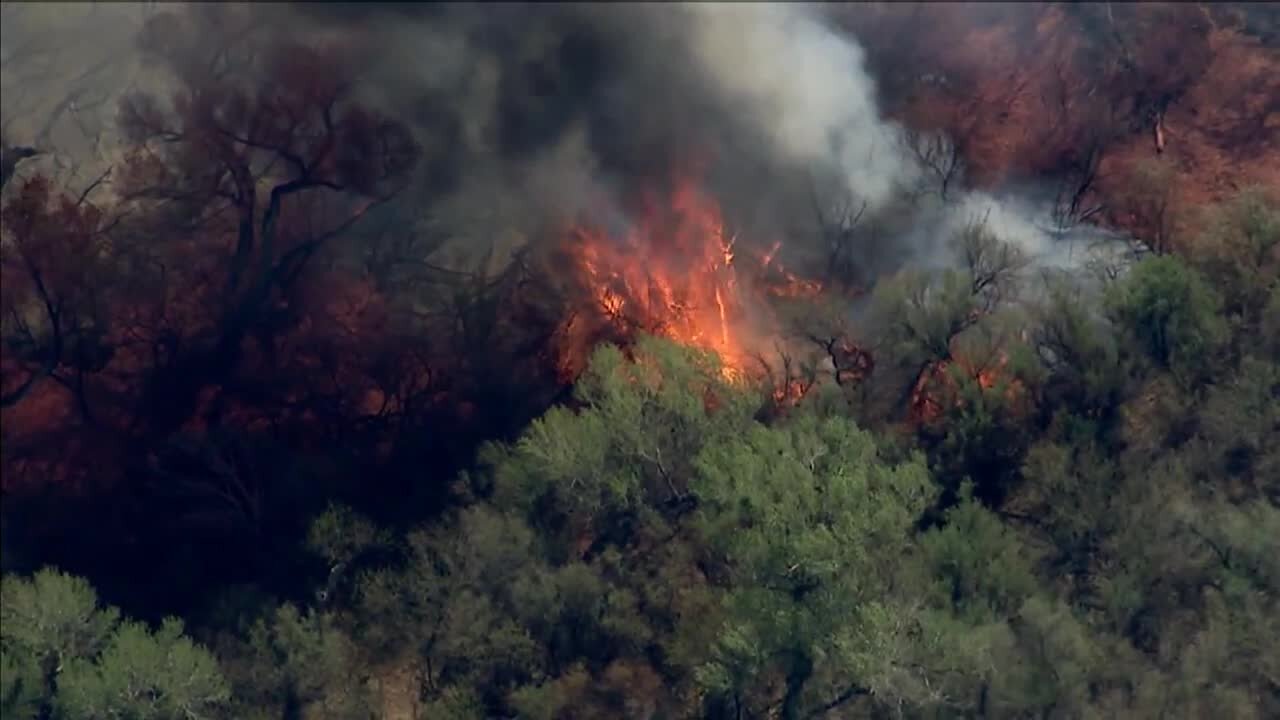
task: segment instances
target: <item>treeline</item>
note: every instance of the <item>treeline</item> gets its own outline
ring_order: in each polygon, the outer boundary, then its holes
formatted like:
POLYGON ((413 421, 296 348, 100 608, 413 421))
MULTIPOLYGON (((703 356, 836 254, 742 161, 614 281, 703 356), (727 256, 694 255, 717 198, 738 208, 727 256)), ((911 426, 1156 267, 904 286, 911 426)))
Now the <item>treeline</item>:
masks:
POLYGON ((881 282, 858 321, 808 312, 806 320, 865 348, 876 358, 874 372, 843 382, 815 381, 797 403, 770 386, 727 382, 714 356, 652 338, 598 349, 569 402, 545 412, 514 441, 489 444, 476 467, 456 477, 444 516, 409 531, 382 527, 348 506, 333 505, 309 526, 307 551, 327 568, 304 602, 286 602, 249 587, 223 592, 216 617, 193 628, 194 645, 173 620, 154 629, 119 619, 84 582, 50 571, 3 579, 4 716, 109 717, 737 718, 988 717, 1266 718, 1280 713, 1280 207, 1261 193, 1247 193, 1211 212, 1191 254, 1051 274, 1033 273, 1019 253, 978 225, 956 237, 962 268, 933 273, 905 272, 881 282))

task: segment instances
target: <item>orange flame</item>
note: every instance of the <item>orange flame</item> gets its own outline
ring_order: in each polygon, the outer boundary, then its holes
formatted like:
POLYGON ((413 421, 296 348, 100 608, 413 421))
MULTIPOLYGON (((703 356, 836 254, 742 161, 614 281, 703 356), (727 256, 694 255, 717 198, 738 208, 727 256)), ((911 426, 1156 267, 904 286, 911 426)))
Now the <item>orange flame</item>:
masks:
MULTIPOLYGON (((612 237, 596 228, 578 227, 571 234, 568 250, 593 298, 596 311, 610 328, 625 337, 639 331, 664 336, 681 343, 715 352, 722 359, 726 378, 741 378, 753 364, 754 353, 767 349, 776 335, 773 318, 763 293, 791 297, 819 292, 820 284, 799 280, 772 263, 780 243, 760 259, 759 265, 744 272, 734 236, 726 232, 719 205, 692 182, 678 181, 667 203, 649 202, 641 220, 622 237, 612 237)), ((580 359, 569 358, 570 366, 580 359)))
POLYGON ((977 366, 959 356, 951 361, 939 361, 922 373, 913 390, 912 397, 912 415, 917 423, 929 424, 941 419, 948 402, 958 408, 964 404, 964 400, 958 395, 955 380, 947 373, 953 364, 975 382, 982 393, 990 392, 1003 382, 1007 385, 1004 397, 1012 403, 1021 399, 1023 388, 1021 382, 1015 377, 1011 377, 1008 368, 1008 357, 1002 352, 997 361, 992 365, 977 366))

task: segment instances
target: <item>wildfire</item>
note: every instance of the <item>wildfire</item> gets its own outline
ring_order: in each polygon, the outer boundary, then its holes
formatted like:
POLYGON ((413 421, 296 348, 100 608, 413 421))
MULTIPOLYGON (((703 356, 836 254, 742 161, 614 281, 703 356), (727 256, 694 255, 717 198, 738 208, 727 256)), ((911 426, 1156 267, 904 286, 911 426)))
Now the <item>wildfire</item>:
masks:
MULTIPOLYGON (((804 397, 817 378, 790 366, 788 358, 769 355, 783 334, 769 298, 811 298, 824 290, 822 284, 790 274, 776 260, 783 243, 775 241, 766 252, 751 252, 726 230, 718 204, 691 181, 678 182, 668 198, 649 198, 638 221, 626 232, 615 236, 593 226, 578 226, 570 232, 565 250, 588 297, 585 307, 565 324, 561 369, 566 382, 574 379, 594 343, 604 338, 625 344, 639 332, 667 337, 686 345, 713 351, 721 358, 725 378, 734 381, 757 376, 773 384, 773 400, 780 405, 792 405, 804 397), (760 359, 777 360, 780 367, 762 365, 760 359)), ((940 418, 947 407, 965 403, 950 372, 956 370, 974 379, 984 394, 1003 386, 1010 401, 1022 394, 1019 382, 1008 377, 1007 358, 1002 355, 997 361, 980 366, 961 357, 932 365, 921 376, 912 391, 911 414, 916 423, 930 423, 940 418)), ((838 385, 858 385, 875 370, 871 354, 846 338, 836 338, 826 347, 838 385)))
POLYGON ((1023 388, 1018 380, 1009 376, 1007 356, 1002 353, 994 365, 978 366, 961 358, 936 363, 920 376, 912 393, 912 414, 916 421, 927 424, 938 420, 942 415, 948 403, 960 408, 965 402, 957 393, 955 381, 948 374, 953 365, 964 374, 976 382, 978 389, 984 393, 994 390, 1003 383, 1007 386, 1004 390, 1006 399, 1012 402, 1021 398, 1023 388))
POLYGON ((781 243, 752 262, 742 260, 751 254, 737 248, 737 237, 727 231, 718 204, 692 181, 679 181, 664 203, 648 197, 640 220, 619 238, 592 226, 573 229, 567 248, 593 301, 595 313, 617 334, 625 338, 639 331, 664 336, 684 344, 714 351, 722 359, 726 378, 741 378, 755 363, 756 354, 770 347, 777 330, 765 295, 796 297, 820 291, 820 284, 799 280, 778 266, 774 259, 781 243))

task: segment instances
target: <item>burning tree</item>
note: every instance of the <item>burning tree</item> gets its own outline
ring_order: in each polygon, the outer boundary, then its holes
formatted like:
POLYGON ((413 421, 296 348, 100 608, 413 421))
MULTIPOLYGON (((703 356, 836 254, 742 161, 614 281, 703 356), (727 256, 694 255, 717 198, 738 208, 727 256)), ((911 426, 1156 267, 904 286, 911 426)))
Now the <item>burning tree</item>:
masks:
POLYGON ((643 199, 638 223, 620 238, 588 226, 573 229, 565 250, 578 270, 580 282, 592 305, 567 333, 566 368, 571 374, 587 348, 602 336, 625 342, 639 333, 662 335, 686 344, 716 352, 724 361, 726 375, 739 378, 754 372, 758 353, 780 336, 768 297, 817 294, 822 285, 795 277, 775 261, 781 242, 765 253, 754 253, 727 229, 716 202, 688 178, 680 178, 668 199, 653 194, 643 199))

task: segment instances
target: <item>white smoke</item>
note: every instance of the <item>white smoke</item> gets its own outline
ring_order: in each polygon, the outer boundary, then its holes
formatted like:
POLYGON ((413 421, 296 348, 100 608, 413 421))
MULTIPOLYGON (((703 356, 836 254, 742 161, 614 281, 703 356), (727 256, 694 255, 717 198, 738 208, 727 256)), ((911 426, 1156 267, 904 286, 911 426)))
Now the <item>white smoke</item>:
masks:
POLYGON ((1020 248, 1035 268, 1062 270, 1078 269, 1095 263, 1122 264, 1130 248, 1129 238, 1122 233, 1087 224, 1078 224, 1064 227, 1053 218, 1052 202, 1038 201, 1029 195, 1006 194, 998 197, 984 192, 970 190, 947 208, 943 232, 948 236, 968 223, 981 222, 997 237, 1020 248))
POLYGON ((1039 219, 1030 203, 1015 197, 998 198, 980 191, 969 191, 960 196, 948 209, 946 220, 946 229, 949 235, 969 223, 982 222, 997 237, 1020 248, 1033 264, 1049 267, 1068 267, 1074 260, 1070 243, 1057 241, 1050 230, 1041 224, 1048 218, 1048 212, 1041 213, 1044 219, 1039 219))
MULTIPOLYGON (((866 203, 869 213, 884 208, 907 188, 919 189, 932 182, 907 144, 902 127, 884 117, 876 101, 876 82, 865 70, 863 50, 853 38, 829 28, 813 9, 794 4, 708 4, 689 5, 692 53, 709 79, 743 110, 780 155, 801 164, 819 167, 833 163, 851 195, 866 203)), ((1089 248, 1109 239, 1075 229, 1073 238, 1052 226, 1051 209, 1026 197, 956 189, 943 201, 937 188, 916 205, 916 221, 902 241, 913 247, 918 264, 947 264, 946 239, 970 223, 983 221, 996 236, 1023 249, 1036 267, 1077 268, 1092 255, 1089 248)))
POLYGON ((875 84, 864 68, 864 53, 856 43, 833 32, 803 7, 786 4, 707 4, 690 5, 692 51, 706 75, 733 100, 744 106, 744 111, 783 156, 810 166, 835 162, 851 193, 876 210, 890 200, 897 189, 917 176, 919 170, 899 150, 900 129, 883 118, 875 100, 875 84))

